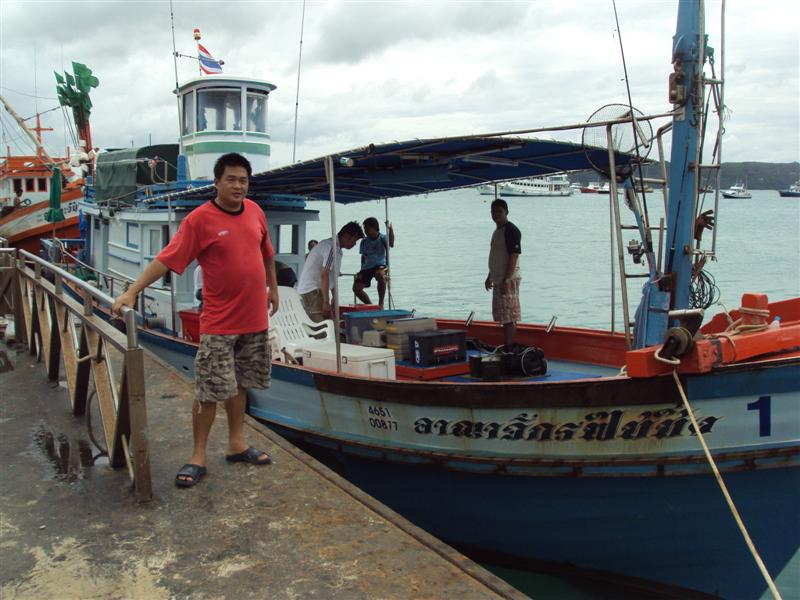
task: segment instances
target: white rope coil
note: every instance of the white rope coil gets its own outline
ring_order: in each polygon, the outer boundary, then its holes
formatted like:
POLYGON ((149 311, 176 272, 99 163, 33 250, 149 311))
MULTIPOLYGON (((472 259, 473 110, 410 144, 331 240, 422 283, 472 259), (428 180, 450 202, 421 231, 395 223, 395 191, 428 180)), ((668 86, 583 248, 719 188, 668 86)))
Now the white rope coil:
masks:
MULTIPOLYGON (((743 325, 743 318, 740 318, 730 324, 726 330, 726 332, 734 335, 739 334, 755 333, 756 332, 766 330, 768 326, 767 323, 743 325)), ((762 317, 766 320, 769 318, 770 314, 769 310, 740 307, 739 310, 740 315, 746 315, 762 317)))

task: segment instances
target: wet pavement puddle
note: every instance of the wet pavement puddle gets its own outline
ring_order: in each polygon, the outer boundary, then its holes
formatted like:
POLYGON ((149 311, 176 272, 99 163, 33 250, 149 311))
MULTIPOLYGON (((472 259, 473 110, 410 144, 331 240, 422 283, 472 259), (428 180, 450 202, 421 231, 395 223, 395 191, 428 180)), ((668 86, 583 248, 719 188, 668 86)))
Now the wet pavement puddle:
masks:
POLYGON ((56 434, 48 429, 44 424, 40 423, 33 432, 33 443, 38 451, 52 467, 53 479, 68 483, 91 478, 92 467, 108 465, 108 458, 97 450, 88 440, 82 439, 74 440, 61 433, 56 434))

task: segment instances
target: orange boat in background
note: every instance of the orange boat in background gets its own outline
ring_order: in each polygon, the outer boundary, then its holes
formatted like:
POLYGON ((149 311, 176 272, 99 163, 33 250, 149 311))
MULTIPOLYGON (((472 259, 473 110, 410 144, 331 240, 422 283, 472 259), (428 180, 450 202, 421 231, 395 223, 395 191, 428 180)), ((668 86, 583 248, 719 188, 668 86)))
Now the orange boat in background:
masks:
POLYGON ((63 181, 61 194, 62 210, 65 217, 64 221, 53 223, 44 220, 49 207, 50 189, 54 167, 60 167, 67 176, 72 175, 69 158, 49 157, 42 144, 41 132, 49 129, 42 128, 38 114, 36 127, 29 129, 5 100, 0 98, 7 111, 18 123, 23 131, 36 146, 36 155, 12 155, 9 147, 6 155, 0 162, 0 236, 9 241, 10 245, 35 253, 39 252, 39 240, 44 237, 77 238, 79 234, 78 202, 83 196, 83 178, 72 177, 72 181, 63 181))
MULTIPOLYGON (((62 189, 62 209, 66 218, 63 222, 52 223, 45 221, 45 215, 49 207, 49 198, 53 164, 37 156, 7 156, 0 163, 0 216, 0 236, 9 241, 10 245, 35 253, 39 252, 39 241, 42 237, 79 238, 78 208, 77 203, 83 196, 83 180, 67 183, 62 189)), ((65 159, 52 159, 56 162, 65 162, 65 159)))

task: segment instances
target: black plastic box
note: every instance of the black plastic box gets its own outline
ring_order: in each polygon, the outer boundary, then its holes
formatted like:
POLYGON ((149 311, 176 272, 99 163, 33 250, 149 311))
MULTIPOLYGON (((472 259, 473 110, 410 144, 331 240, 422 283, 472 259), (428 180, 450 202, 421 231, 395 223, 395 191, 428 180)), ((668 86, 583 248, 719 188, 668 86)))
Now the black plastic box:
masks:
POLYGON ((409 344, 411 352, 411 364, 422 366, 436 365, 446 363, 465 360, 466 354, 466 332, 458 330, 440 330, 414 333, 409 334, 409 344))

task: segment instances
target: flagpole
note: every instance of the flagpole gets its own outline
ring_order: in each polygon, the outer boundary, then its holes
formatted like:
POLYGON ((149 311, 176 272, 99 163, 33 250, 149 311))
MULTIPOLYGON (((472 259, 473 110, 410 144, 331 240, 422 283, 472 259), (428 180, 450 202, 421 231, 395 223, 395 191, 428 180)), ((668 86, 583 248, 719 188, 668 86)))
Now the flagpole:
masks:
POLYGON ((200 53, 199 43, 201 38, 200 30, 196 27, 194 30, 194 38, 198 47, 198 67, 200 76, 203 76, 202 63, 200 53))

